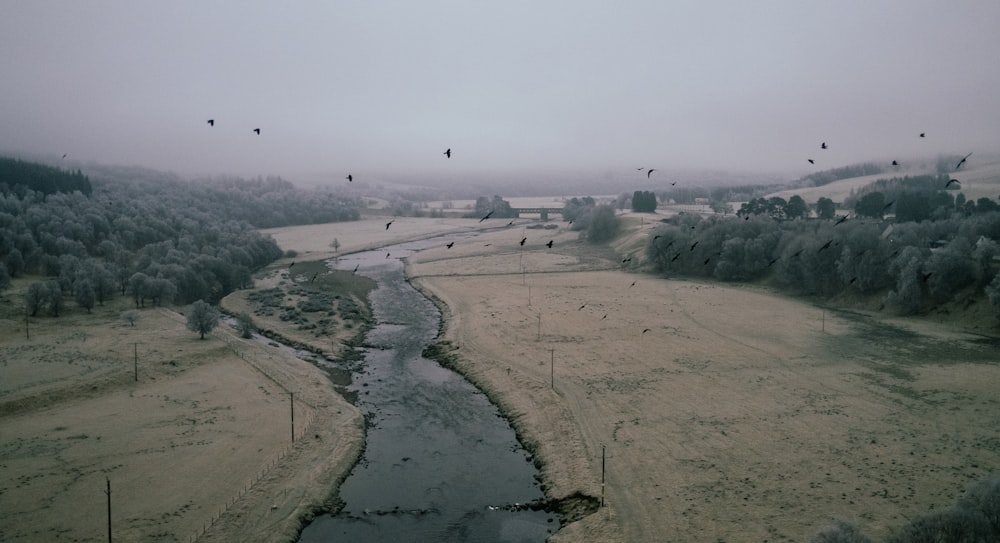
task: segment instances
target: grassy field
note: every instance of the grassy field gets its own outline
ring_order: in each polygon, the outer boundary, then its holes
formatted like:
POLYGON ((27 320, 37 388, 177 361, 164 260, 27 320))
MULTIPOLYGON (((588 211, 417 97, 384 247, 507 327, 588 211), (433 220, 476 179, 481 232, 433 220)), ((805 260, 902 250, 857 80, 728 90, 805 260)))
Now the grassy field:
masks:
MULTIPOLYGON (((893 318, 876 313, 826 309, 756 288, 667 280, 642 273, 641 258, 623 265, 622 254, 639 256, 652 223, 648 217, 628 214, 625 232, 610 246, 588 246, 561 222, 555 230, 528 229, 526 219, 509 228, 492 221, 399 218, 386 230, 386 219, 270 230, 283 249, 298 252, 260 274, 254 292, 237 292, 222 303, 231 311, 250 313, 258 324, 310 349, 307 357, 338 357, 365 319, 362 281, 329 271, 317 260, 335 255, 328 243, 338 238, 340 253, 449 232, 481 231, 479 237, 418 253, 407 264, 414 283, 437 298, 447 317, 440 350, 508 413, 541 465, 546 492, 557 499, 578 492, 601 497, 602 452, 607 470, 606 508, 562 529, 555 541, 802 541, 836 517, 856 522, 875 537, 921 512, 949 505, 966 484, 1000 470, 1000 406, 994 390, 1000 381, 994 339, 944 321, 893 318)), ((120 298, 88 315, 70 306, 61 318, 33 317, 26 338, 19 295, 27 283, 19 279, 0 302, 0 541, 97 541, 106 538, 104 484, 111 479, 116 539, 158 541, 286 540, 348 472, 364 441, 360 417, 324 372, 266 341, 242 341, 225 324, 203 342, 184 328, 182 309, 146 308, 134 328, 117 317, 131 302, 120 298), (288 390, 295 390, 298 439, 290 444, 288 390)))
MULTIPOLYGON (((994 392, 1000 376, 993 339, 927 320, 891 319, 877 314, 829 310, 759 289, 669 280, 623 271, 616 253, 583 244, 563 229, 551 251, 529 241, 521 253, 519 231, 495 232, 461 246, 431 249, 412 257, 408 268, 416 284, 437 298, 446 310, 447 331, 441 345, 456 367, 499 402, 542 461, 547 492, 559 498, 577 492, 600 496, 602 455, 606 455, 606 508, 560 531, 557 541, 803 541, 838 517, 856 522, 875 538, 928 509, 948 506, 967 484, 1000 470, 1000 405, 994 392)), ((618 243, 627 247, 639 224, 618 243)))
POLYGON ((203 340, 185 328, 182 308, 145 308, 133 327, 118 317, 132 302, 119 297, 87 314, 70 303, 59 318, 40 316, 29 319, 26 334, 20 297, 30 278, 2 294, 0 349, 0 541, 105 541, 107 531, 105 485, 111 484, 113 538, 123 541, 269 541, 293 539, 304 516, 323 505, 340 478, 352 465, 364 444, 361 415, 334 390, 332 382, 314 366, 259 340, 240 340, 226 323, 203 340), (295 444, 292 440, 290 392, 295 392, 295 444))

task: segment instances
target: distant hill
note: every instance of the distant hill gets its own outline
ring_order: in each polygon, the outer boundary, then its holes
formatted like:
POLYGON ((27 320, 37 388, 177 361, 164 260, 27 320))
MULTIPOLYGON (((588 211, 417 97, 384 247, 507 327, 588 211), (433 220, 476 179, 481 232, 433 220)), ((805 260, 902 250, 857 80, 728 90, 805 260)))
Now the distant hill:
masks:
POLYGON ((873 169, 861 165, 830 170, 810 175, 790 184, 791 188, 784 189, 767 195, 766 198, 777 196, 786 200, 796 194, 810 204, 815 204, 819 198, 824 197, 840 203, 864 187, 885 179, 945 174, 960 181, 962 191, 967 199, 974 200, 984 197, 995 199, 1000 195, 1000 155, 974 155, 957 171, 950 165, 954 162, 950 156, 941 158, 936 161, 901 161, 904 166, 896 167, 888 166, 876 173, 867 173, 873 169), (840 177, 852 173, 862 173, 863 175, 848 177, 840 177), (814 176, 824 182, 811 184, 814 176))

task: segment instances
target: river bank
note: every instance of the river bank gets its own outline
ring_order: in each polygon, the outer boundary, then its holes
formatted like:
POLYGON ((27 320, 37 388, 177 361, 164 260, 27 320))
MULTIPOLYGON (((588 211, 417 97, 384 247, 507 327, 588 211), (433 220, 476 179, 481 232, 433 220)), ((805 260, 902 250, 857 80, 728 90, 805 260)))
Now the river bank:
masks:
POLYGON ((408 259, 410 281, 446 305, 444 331, 438 345, 457 368, 504 409, 539 460, 548 496, 600 495, 602 467, 606 458, 606 505, 596 513, 563 527, 551 541, 804 541, 837 518, 848 519, 876 538, 929 509, 949 506, 966 485, 1000 470, 1000 432, 991 422, 999 415, 990 384, 1000 380, 991 345, 960 329, 822 308, 761 289, 666 279, 621 271, 595 249, 556 234, 554 249, 519 247, 520 231, 479 235, 474 243, 429 249, 408 259))

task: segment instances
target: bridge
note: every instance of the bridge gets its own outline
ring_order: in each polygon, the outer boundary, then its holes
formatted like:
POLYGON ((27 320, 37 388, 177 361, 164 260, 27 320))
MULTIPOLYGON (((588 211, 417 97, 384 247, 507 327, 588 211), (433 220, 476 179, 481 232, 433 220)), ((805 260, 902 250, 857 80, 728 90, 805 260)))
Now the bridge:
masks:
POLYGON ((552 213, 562 215, 564 210, 560 208, 530 207, 525 208, 511 208, 511 211, 515 213, 515 217, 519 217, 523 214, 539 214, 542 221, 546 221, 549 220, 549 214, 552 213))

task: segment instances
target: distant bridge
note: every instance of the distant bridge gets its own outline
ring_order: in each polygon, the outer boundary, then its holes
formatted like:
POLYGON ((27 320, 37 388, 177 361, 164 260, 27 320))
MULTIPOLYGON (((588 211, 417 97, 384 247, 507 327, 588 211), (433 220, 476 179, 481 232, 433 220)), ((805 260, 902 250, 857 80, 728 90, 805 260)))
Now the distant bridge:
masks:
POLYGON ((563 208, 528 207, 524 208, 511 208, 511 211, 515 213, 515 217, 519 217, 523 214, 540 214, 541 220, 545 221, 549 220, 549 214, 552 213, 562 215, 563 213, 563 208))

